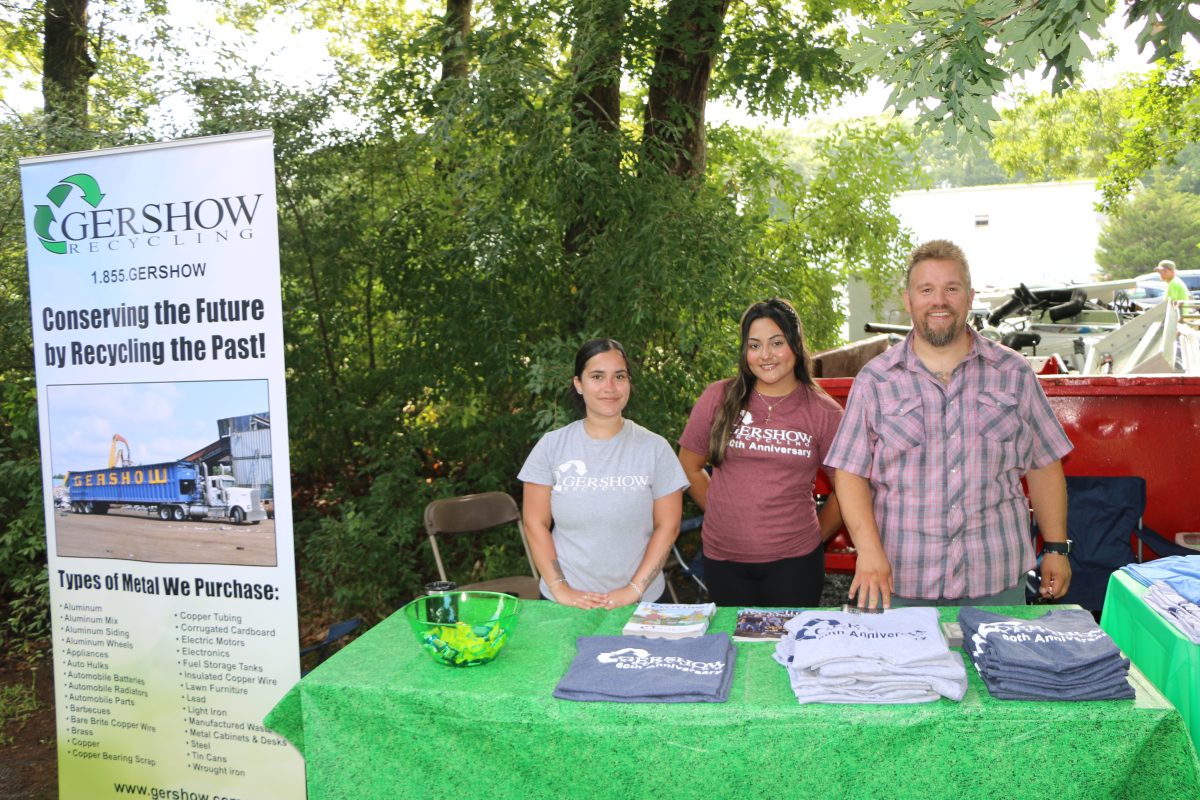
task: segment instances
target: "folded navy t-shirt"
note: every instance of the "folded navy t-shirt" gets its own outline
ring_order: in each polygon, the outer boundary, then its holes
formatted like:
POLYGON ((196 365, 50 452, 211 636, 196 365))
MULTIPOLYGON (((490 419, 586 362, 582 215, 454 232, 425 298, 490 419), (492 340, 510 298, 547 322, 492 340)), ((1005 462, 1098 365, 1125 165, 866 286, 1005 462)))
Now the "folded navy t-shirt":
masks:
POLYGON ((728 697, 736 651, 728 635, 720 633, 675 640, 654 639, 632 636, 586 636, 577 638, 577 655, 553 693, 554 697, 566 700, 624 702, 724 702, 728 697))
POLYGON ((959 622, 964 634, 964 646, 992 695, 1004 699, 1087 700, 1133 698, 1134 691, 1127 681, 1128 662, 1107 634, 1097 625, 1089 612, 1081 610, 1052 611, 1037 619, 1019 619, 968 607, 960 610, 959 622))

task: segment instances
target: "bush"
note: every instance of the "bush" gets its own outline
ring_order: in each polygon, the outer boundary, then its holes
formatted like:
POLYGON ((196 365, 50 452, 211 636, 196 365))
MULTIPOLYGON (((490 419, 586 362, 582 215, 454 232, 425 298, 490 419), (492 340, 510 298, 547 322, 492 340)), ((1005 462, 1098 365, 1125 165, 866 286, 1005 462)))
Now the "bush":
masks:
POLYGON ((46 559, 46 536, 44 522, 35 391, 32 375, 10 372, 0 375, 0 514, 6 522, 4 535, 0 537, 0 617, 3 621, 0 631, 6 647, 39 639, 49 634, 49 600, 46 559))

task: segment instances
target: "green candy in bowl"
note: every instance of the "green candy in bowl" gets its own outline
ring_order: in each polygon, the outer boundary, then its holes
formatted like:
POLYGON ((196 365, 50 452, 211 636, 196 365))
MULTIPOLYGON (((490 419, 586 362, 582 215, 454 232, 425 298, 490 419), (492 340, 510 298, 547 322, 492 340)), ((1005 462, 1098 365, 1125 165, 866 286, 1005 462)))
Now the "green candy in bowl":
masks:
POLYGON ((515 597, 502 593, 474 591, 455 591, 426 595, 415 599, 401 609, 422 648, 436 661, 442 664, 461 667, 482 665, 494 660, 507 643, 516 625, 521 602, 515 597))

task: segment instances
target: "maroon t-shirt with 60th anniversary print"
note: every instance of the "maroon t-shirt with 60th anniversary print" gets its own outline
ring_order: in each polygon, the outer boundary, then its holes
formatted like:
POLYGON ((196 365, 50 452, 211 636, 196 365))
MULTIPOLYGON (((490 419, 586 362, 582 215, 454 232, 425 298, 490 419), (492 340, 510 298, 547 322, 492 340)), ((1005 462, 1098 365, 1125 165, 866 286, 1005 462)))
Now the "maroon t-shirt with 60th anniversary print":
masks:
MULTIPOLYGON (((785 398, 763 397, 752 391, 739 423, 735 427, 722 465, 714 468, 708 492, 703 530, 704 554, 716 560, 759 563, 807 555, 822 544, 813 493, 815 476, 836 433, 843 413, 839 405, 825 394, 802 385, 785 398)), ((697 401, 678 444, 697 454, 707 454, 712 423, 728 382, 720 381, 709 385, 697 401)))

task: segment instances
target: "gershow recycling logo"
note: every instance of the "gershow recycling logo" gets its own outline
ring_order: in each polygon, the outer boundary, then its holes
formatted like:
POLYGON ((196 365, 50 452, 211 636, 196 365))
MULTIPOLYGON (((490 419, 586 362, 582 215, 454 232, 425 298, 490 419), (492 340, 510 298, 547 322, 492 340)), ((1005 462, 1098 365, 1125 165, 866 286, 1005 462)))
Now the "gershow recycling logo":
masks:
MULTIPOLYGON (((90 175, 79 173, 63 179, 48 192, 46 196, 54 208, 61 208, 73 190, 77 189, 81 192, 82 200, 94 209, 98 207, 105 195, 101 192, 98 182, 90 175)), ((50 226, 57 221, 54 212, 50 205, 35 205, 34 229, 43 247, 49 252, 61 255, 67 253, 68 246, 65 240, 55 239, 50 226)))
POLYGON ((184 199, 156 200, 138 206, 112 206, 104 203, 107 196, 96 178, 86 173, 76 173, 63 178, 46 193, 46 203, 35 203, 32 224, 40 244, 47 252, 57 255, 137 250, 160 247, 220 243, 235 239, 253 239, 253 223, 263 193, 184 199))

